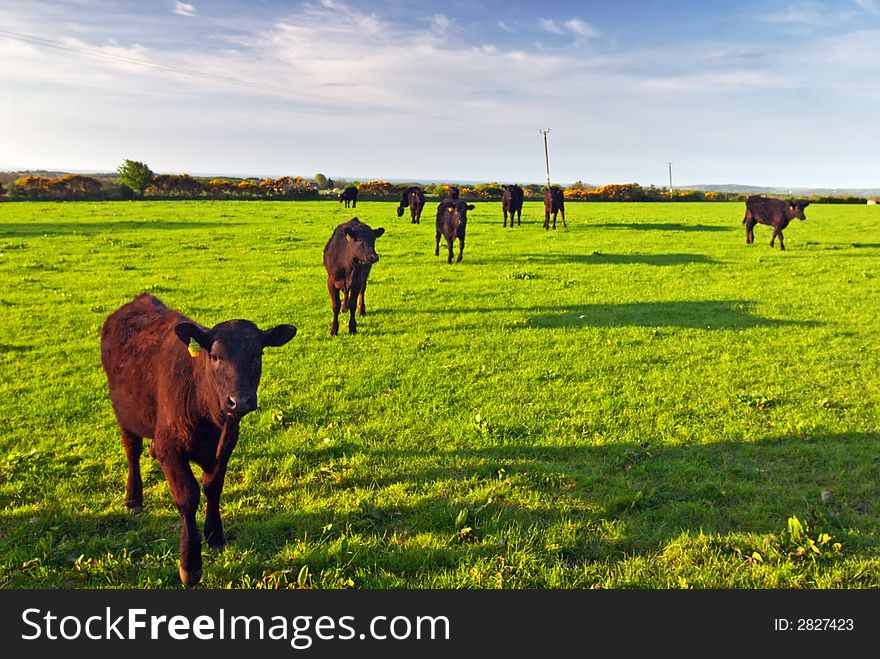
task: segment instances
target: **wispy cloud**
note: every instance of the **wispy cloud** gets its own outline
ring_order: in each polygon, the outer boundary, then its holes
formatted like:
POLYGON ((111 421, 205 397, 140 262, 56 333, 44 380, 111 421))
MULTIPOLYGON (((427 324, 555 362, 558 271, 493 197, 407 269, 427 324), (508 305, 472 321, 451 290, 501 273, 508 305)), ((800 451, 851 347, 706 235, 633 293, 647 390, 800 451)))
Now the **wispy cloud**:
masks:
POLYGON ((174 8, 173 13, 183 16, 191 17, 196 15, 196 8, 192 4, 176 1, 174 8))
POLYGON ((437 13, 431 16, 430 22, 432 27, 433 28, 439 31, 444 32, 452 25, 452 22, 446 15, 437 13))
POLYGON ((819 25, 823 23, 827 20, 826 16, 814 2, 801 2, 799 3, 789 4, 784 11, 767 14, 760 17, 763 21, 772 23, 789 24, 807 26, 819 25))
POLYGON ((571 18, 560 25, 555 20, 543 18, 540 22, 541 28, 545 31, 549 33, 562 36, 569 35, 575 37, 576 43, 581 43, 583 40, 600 36, 600 32, 592 25, 578 18, 571 18))
POLYGON ((554 21, 551 19, 546 19, 542 18, 540 21, 540 25, 544 30, 553 34, 562 35, 566 32, 554 21))
POLYGON ((586 22, 576 18, 572 18, 564 23, 565 28, 577 35, 588 38, 597 37, 601 34, 595 27, 586 22))

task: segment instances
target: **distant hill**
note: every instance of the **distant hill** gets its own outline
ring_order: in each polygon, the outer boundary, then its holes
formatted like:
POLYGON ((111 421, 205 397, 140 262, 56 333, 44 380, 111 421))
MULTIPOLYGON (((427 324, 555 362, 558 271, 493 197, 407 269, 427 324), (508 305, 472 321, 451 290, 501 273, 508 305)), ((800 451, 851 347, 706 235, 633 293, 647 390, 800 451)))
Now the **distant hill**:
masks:
POLYGON ((680 189, 700 190, 706 192, 720 192, 787 195, 818 196, 830 196, 875 197, 880 196, 880 188, 852 189, 828 188, 796 188, 751 186, 735 184, 697 184, 674 186, 680 189))

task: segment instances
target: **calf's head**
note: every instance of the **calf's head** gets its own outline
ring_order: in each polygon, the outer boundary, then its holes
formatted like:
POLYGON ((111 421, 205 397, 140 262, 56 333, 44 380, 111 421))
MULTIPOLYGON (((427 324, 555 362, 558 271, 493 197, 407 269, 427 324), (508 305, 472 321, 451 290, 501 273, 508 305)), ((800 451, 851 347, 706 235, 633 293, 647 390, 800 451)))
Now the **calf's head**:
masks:
POLYGON ((792 218, 797 218, 803 221, 806 219, 804 213, 804 208, 809 205, 810 201, 792 201, 789 205, 789 213, 792 218))
MULTIPOLYGON (((375 249, 375 243, 376 239, 383 235, 385 230, 381 227, 374 230, 365 224, 360 223, 352 227, 345 228, 344 232, 347 248, 348 256, 353 261, 365 265, 371 265, 379 261, 379 257, 375 249)), ((401 215, 403 209, 399 209, 401 215)))
POLYGON ((446 224, 450 227, 457 233, 461 227, 465 225, 467 220, 467 211, 475 209, 474 205, 460 201, 453 204, 446 205, 446 224))
POLYGON ((175 327, 175 333, 182 342, 189 346, 192 339, 202 348, 193 359, 203 360, 199 383, 210 404, 218 416, 241 417, 257 408, 257 390, 261 376, 263 347, 281 347, 294 337, 297 331, 296 326, 284 324, 262 331, 252 322, 245 320, 228 320, 209 329, 205 329, 191 322, 180 322, 175 327))

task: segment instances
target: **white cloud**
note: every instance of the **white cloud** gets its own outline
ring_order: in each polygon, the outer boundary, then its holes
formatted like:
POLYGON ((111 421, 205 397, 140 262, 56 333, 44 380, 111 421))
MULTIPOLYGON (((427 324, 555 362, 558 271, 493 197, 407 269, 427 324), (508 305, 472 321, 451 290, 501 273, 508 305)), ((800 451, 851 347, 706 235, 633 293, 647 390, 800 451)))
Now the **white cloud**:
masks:
POLYGON ((546 31, 555 34, 560 35, 564 34, 564 30, 551 19, 541 19, 540 22, 541 27, 546 31))
POLYGON ((827 17, 822 13, 814 2, 802 2, 788 5, 784 11, 771 14, 767 14, 761 17, 765 22, 785 24, 802 25, 820 25, 827 21, 827 17))
POLYGON ((876 0, 854 0, 855 4, 861 9, 866 12, 876 15, 878 12, 878 8, 876 0))
POLYGON ((452 22, 448 17, 442 14, 434 14, 431 18, 431 25, 433 28, 443 32, 445 31, 451 26, 452 22))
POLYGON ((173 13, 183 16, 191 17, 196 15, 196 8, 192 4, 176 1, 173 13))
POLYGON ((600 32, 590 24, 576 18, 572 18, 564 23, 564 26, 570 31, 580 36, 588 38, 600 36, 600 32))

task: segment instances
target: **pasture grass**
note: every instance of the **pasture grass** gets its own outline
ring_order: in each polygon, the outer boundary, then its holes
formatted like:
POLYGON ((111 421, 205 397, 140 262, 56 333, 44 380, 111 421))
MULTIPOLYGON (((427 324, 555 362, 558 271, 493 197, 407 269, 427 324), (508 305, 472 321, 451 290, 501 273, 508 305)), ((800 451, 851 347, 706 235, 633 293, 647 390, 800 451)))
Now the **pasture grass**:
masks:
POLYGON ((176 588, 180 522, 159 465, 144 453, 145 511, 137 517, 124 512, 125 460, 99 360, 99 332, 106 315, 145 289, 207 326, 237 316, 265 326, 290 321, 300 332, 287 346, 266 351, 258 411, 245 418, 222 500, 229 545, 222 551, 205 550, 204 588, 880 588, 880 351, 880 212, 877 208, 815 204, 786 231, 787 252, 769 248, 770 229, 758 225, 755 245, 745 245, 741 203, 568 203, 568 230, 543 231, 540 205, 527 202, 522 227, 502 229, 500 203, 478 203, 470 218, 463 263, 451 266, 433 254, 435 204, 428 203, 420 226, 396 216, 393 203, 361 202, 355 211, 332 202, 202 202, 0 203, 0 401, 0 585, 7 588, 176 588), (372 271, 358 335, 329 337, 330 308, 321 256, 333 226, 354 216, 388 231, 376 244, 381 259, 372 271))

